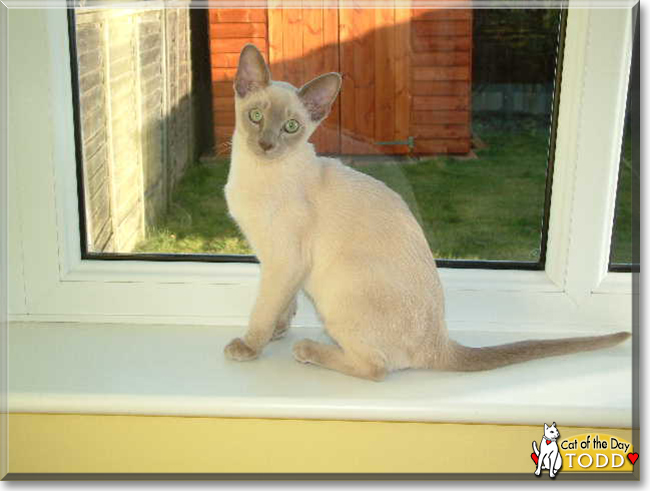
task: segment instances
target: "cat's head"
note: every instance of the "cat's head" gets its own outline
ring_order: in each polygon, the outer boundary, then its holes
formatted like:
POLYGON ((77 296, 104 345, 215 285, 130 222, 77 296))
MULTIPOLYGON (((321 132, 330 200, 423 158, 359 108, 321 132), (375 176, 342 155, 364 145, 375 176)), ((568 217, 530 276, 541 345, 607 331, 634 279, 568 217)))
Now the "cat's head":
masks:
POLYGON ((558 429, 556 428, 556 424, 555 422, 550 426, 544 423, 544 435, 548 438, 556 439, 560 436, 558 429))
POLYGON ((319 76, 298 89, 285 82, 272 81, 269 69, 257 48, 249 43, 242 50, 234 83, 236 106, 236 122, 237 132, 245 137, 246 146, 253 154, 263 159, 274 160, 280 159, 296 150, 305 143, 318 126, 328 115, 341 87, 341 76, 337 73, 330 73, 319 76))

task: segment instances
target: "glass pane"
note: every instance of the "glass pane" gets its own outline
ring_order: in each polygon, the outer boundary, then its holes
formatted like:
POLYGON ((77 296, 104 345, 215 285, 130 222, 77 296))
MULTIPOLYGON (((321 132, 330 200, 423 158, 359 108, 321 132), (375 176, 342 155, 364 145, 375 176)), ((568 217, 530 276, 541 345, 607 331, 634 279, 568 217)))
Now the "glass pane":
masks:
POLYGON ((639 249, 640 237, 640 121, 640 58, 639 45, 640 41, 638 8, 634 11, 634 42, 632 50, 632 60, 629 80, 623 138, 619 171, 614 222, 610 254, 610 270, 619 271, 639 271, 640 253, 639 249))
POLYGON ((611 252, 611 263, 615 265, 629 264, 633 263, 632 237, 632 137, 630 127, 629 117, 626 118, 621 156, 615 213, 614 228, 612 237, 611 252))
POLYGON ((446 259, 501 260, 539 265, 541 256, 545 201, 560 32, 560 10, 452 9, 178 9, 131 11, 116 9, 77 10, 75 22, 87 249, 90 253, 130 253, 254 254, 227 211, 223 188, 228 178, 234 119, 233 80, 242 46, 252 41, 268 63, 274 79, 287 81, 298 87, 322 73, 333 71, 343 74, 343 86, 330 114, 311 139, 319 153, 340 157, 345 164, 382 181, 402 195, 423 228, 435 257, 446 259))

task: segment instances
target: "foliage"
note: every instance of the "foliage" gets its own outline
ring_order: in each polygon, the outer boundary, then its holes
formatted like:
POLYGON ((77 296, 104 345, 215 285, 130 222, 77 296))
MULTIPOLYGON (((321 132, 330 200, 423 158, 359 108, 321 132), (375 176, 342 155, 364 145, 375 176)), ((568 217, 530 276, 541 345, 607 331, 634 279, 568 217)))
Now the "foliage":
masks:
POLYGON ((526 83, 541 84, 552 83, 554 78, 559 27, 559 9, 474 9, 473 43, 473 85, 478 86, 484 84, 507 83, 513 84, 526 83))

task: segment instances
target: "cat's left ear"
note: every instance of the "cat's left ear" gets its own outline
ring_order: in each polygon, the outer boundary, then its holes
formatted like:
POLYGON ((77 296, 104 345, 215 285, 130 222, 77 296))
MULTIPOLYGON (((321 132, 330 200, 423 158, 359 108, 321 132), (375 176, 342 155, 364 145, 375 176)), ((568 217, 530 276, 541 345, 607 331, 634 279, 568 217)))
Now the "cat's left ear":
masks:
POLYGON ((332 72, 327 74, 322 75, 305 84, 299 91, 299 97, 310 114, 312 121, 317 122, 322 120, 329 114, 331 107, 339 92, 342 83, 342 79, 340 74, 332 72))
POLYGON ((556 423, 554 422, 553 421, 552 427, 556 427, 556 423))

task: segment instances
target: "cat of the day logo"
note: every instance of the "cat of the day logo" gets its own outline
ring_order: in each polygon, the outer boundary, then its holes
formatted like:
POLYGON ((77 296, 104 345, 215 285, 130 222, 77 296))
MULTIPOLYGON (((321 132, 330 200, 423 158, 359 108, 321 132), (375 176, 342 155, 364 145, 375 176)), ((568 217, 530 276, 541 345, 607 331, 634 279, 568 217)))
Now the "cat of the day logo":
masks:
POLYGON ((560 433, 554 422, 551 426, 544 424, 544 433, 538 445, 537 441, 532 441, 533 451, 531 457, 535 465, 535 476, 541 476, 543 471, 548 470, 549 476, 553 479, 561 469, 564 472, 631 472, 639 457, 638 453, 634 452, 632 445, 621 437, 598 433, 587 433, 568 437, 560 440, 560 433))
POLYGON ((562 467, 563 463, 562 456, 559 450, 557 439, 560 435, 555 422, 550 426, 544 423, 544 433, 538 449, 536 441, 532 442, 534 452, 531 456, 536 465, 535 475, 540 476, 542 470, 549 469, 549 476, 553 479, 562 467))

